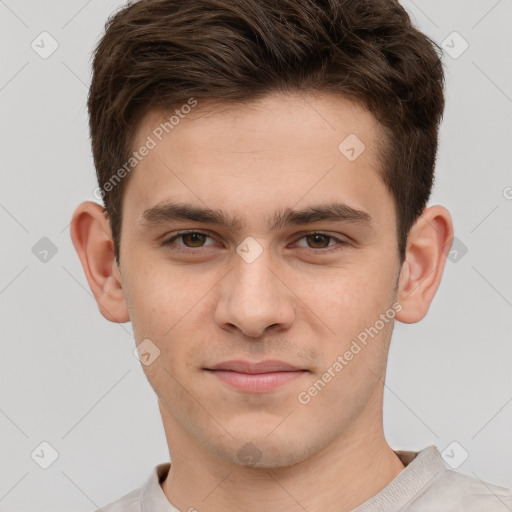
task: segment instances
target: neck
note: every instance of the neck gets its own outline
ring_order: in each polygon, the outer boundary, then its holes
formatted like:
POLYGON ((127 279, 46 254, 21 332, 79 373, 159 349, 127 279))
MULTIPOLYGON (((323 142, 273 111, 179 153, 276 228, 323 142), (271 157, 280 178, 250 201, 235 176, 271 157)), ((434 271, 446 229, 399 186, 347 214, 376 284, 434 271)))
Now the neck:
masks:
POLYGON ((204 447, 186 431, 178 428, 176 422, 169 428, 169 422, 165 422, 168 444, 173 447, 171 468, 162 488, 169 501, 181 511, 213 512, 220 510, 227 512, 265 512, 272 509, 288 512, 349 512, 369 499, 380 491, 404 469, 403 464, 385 441, 381 420, 373 423, 374 429, 362 429, 362 425, 354 426, 351 432, 345 433, 316 454, 303 461, 287 467, 271 468, 246 467, 222 460, 204 447))

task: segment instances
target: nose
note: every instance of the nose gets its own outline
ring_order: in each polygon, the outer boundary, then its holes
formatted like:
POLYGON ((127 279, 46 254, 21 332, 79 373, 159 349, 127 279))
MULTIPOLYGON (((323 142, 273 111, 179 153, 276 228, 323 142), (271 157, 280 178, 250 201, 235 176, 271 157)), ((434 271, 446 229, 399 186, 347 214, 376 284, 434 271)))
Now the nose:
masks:
POLYGON ((220 283, 220 297, 215 310, 215 321, 220 328, 227 330, 239 329, 244 335, 251 337, 258 337, 264 334, 266 330, 286 330, 293 324, 295 317, 295 296, 286 283, 277 265, 271 261, 270 251, 266 250, 254 261, 249 263, 237 255, 234 256, 233 268, 220 283))

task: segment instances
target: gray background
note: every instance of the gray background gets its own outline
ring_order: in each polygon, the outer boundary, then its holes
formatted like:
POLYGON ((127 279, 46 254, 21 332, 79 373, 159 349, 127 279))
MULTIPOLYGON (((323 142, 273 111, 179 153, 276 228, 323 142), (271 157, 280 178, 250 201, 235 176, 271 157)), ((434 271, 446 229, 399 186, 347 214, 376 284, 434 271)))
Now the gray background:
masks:
MULTIPOLYGON (((2 231, 0 279, 1 334, 0 355, 0 511, 91 511, 143 484, 154 465, 169 459, 156 399, 133 352, 132 326, 108 323, 99 313, 69 236, 69 224, 74 207, 83 200, 94 200, 95 176, 89 144, 85 103, 90 76, 90 54, 110 13, 124 2, 99 0, 38 1, 34 0, 0 0, 0 30, 2 57, 0 70, 1 146, 0 222, 2 231), (38 52, 50 50, 52 42, 42 31, 47 31, 59 46, 49 58, 42 58, 30 45, 39 44, 38 52), (58 459, 45 470, 39 465, 51 462, 51 450, 41 442, 48 442, 58 453, 58 459), (49 238, 58 252, 42 252, 48 245, 49 238)), ((447 108, 442 127, 436 185, 431 204, 444 204, 452 212, 458 241, 427 319, 415 325, 397 324, 391 350, 385 401, 385 431, 392 448, 417 449, 433 443, 444 452, 448 462, 455 464, 470 456, 457 470, 499 485, 512 487, 512 268, 512 168, 510 162, 512 123, 512 0, 407 0, 403 2, 418 26, 440 44, 446 40, 447 108), (459 56, 466 40, 470 47, 459 56)))

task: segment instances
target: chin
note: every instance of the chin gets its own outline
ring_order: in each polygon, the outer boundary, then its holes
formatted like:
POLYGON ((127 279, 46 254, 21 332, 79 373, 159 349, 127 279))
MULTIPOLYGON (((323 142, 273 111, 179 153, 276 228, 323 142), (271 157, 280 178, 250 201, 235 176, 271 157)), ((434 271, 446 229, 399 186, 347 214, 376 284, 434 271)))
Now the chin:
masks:
POLYGON ((249 468, 277 468, 288 467, 303 461, 316 452, 319 448, 317 438, 308 443, 306 439, 293 438, 292 433, 283 431, 281 437, 272 433, 270 438, 267 434, 259 435, 252 435, 246 430, 244 435, 240 435, 229 441, 229 444, 208 443, 207 448, 217 456, 227 462, 249 468))

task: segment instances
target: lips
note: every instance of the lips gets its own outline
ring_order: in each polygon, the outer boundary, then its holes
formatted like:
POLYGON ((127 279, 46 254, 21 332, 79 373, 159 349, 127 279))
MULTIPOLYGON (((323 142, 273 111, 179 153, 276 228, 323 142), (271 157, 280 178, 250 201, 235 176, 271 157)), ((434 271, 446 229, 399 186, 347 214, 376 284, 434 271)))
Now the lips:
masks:
POLYGON ((277 360, 267 360, 259 362, 250 362, 239 360, 232 360, 217 364, 206 369, 211 370, 225 370, 248 374, 258 374, 278 372, 300 371, 305 370, 285 362, 277 360))
POLYGON ((265 393, 271 392, 284 385, 310 372, 309 371, 279 360, 268 360, 257 362, 252 362, 237 360, 233 360, 220 363, 205 369, 209 373, 226 385, 232 388, 248 393, 265 393))

